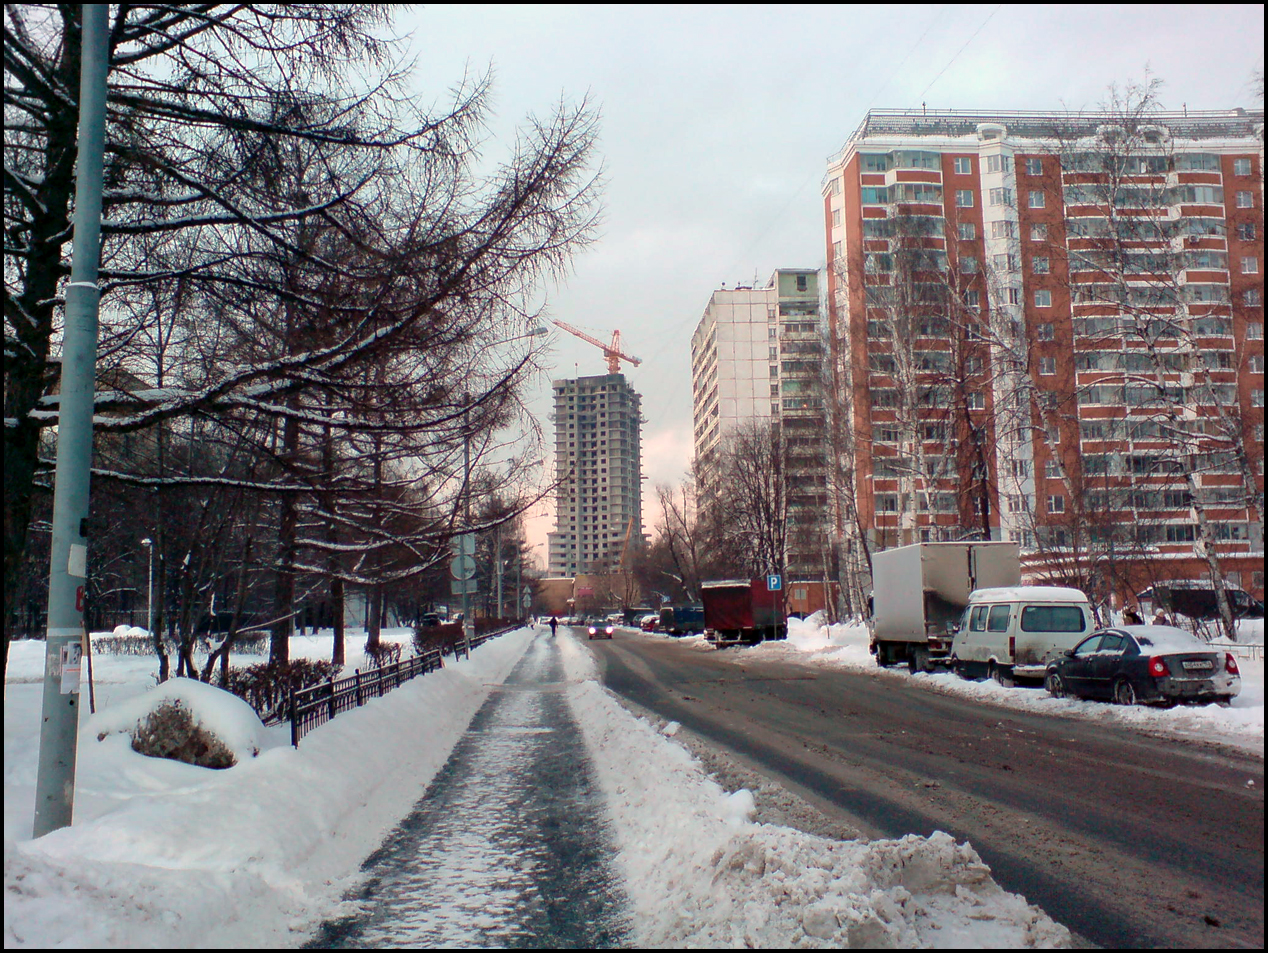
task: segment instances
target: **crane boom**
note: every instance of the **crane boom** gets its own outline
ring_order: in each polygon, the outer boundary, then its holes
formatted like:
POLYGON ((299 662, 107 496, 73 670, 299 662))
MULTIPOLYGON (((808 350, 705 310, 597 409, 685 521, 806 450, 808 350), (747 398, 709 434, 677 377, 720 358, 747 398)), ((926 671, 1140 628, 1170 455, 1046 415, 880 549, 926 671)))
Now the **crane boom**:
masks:
POLYGON ((637 367, 642 363, 641 359, 626 354, 621 350, 620 331, 614 330, 611 344, 605 344, 600 340, 562 321, 554 320, 556 326, 601 349, 607 362, 609 373, 614 374, 619 373, 620 363, 622 359, 637 367))

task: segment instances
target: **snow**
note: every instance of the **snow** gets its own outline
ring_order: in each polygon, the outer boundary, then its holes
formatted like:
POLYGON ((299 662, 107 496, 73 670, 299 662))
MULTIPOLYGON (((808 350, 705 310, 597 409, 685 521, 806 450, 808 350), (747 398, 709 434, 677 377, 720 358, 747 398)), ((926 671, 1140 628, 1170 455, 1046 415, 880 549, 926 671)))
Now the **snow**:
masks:
POLYGON ((687 750, 669 738, 678 728, 672 721, 661 732, 627 712, 596 679, 594 662, 586 649, 561 629, 570 700, 586 738, 611 815, 633 909, 634 947, 803 947, 878 946, 972 948, 1069 945, 1069 932, 1020 897, 1001 890, 969 844, 956 844, 948 833, 874 841, 837 841, 778 826, 753 823, 753 794, 744 789, 728 794, 708 776, 687 750))
POLYGON ((165 702, 175 703, 190 714, 194 725, 212 734, 230 750, 238 762, 257 756, 267 743, 265 736, 267 730, 254 710, 239 697, 221 689, 189 678, 179 678, 170 680, 133 699, 128 700, 90 717, 83 728, 93 737, 119 733, 130 734, 146 716, 157 709, 165 702))
MULTIPOLYGON (((5 947, 295 946, 307 941, 321 921, 348 912, 343 898, 362 882, 361 863, 410 809, 441 767, 493 686, 504 680, 535 636, 521 629, 320 727, 292 750, 284 727, 255 729, 261 754, 221 771, 143 757, 118 733, 98 741, 90 728, 125 724, 164 691, 191 702, 203 718, 229 733, 240 730, 230 706, 202 698, 208 687, 183 684, 152 690, 152 658, 94 656, 99 715, 83 717, 74 825, 35 841, 30 838, 44 644, 18 641, 11 646, 5 705, 5 947)), ((944 834, 887 841, 836 841, 753 821, 755 805, 751 791, 724 792, 676 740, 674 723, 661 730, 630 714, 598 683, 589 650, 561 630, 568 700, 582 729, 613 828, 632 909, 636 946, 734 945, 791 946, 887 945, 953 947, 1064 946, 1069 933, 1021 898, 1000 890, 972 848, 944 834)), ((329 636, 293 639, 292 654, 329 658, 329 636)))
POLYGON ((870 638, 866 625, 860 622, 825 625, 820 612, 804 620, 789 619, 788 640, 768 642, 749 648, 727 648, 723 657, 738 664, 750 659, 769 658, 804 664, 841 668, 882 678, 906 680, 928 690, 976 699, 994 705, 1033 713, 1073 717, 1113 725, 1125 725, 1155 734, 1216 742, 1263 754, 1265 691, 1263 639, 1263 620, 1243 620, 1239 625, 1237 643, 1214 643, 1237 656, 1242 690, 1227 709, 1216 704, 1178 706, 1168 709, 1149 706, 1125 707, 1098 701, 1053 698, 1039 686, 1004 687, 993 681, 969 681, 949 672, 909 674, 905 668, 879 668, 868 647, 870 638))
MULTIPOLYGON (((80 731, 74 825, 36 840, 30 840, 38 750, 43 642, 12 643, 5 699, 5 947, 100 946, 110 947, 293 946, 303 942, 319 920, 337 914, 345 892, 357 882, 359 867, 426 788, 494 684, 504 679, 533 636, 525 629, 480 645, 469 660, 447 661, 444 669, 419 677, 308 734, 298 750, 290 748, 288 726, 265 729, 261 755, 220 771, 139 756, 121 734, 97 742, 86 713, 80 731)), ((152 686, 153 658, 95 656, 97 701, 103 715, 152 686)), ((291 654, 330 658, 331 638, 294 638, 291 654)), ((349 655, 359 663, 359 640, 349 637, 349 655)), ((403 630, 387 636, 405 640, 403 630)))

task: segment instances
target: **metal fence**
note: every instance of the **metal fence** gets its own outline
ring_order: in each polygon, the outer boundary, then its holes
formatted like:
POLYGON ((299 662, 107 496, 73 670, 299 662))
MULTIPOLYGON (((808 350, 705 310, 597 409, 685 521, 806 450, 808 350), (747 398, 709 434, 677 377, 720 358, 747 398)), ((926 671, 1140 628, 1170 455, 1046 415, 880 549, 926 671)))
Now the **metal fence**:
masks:
POLYGON ((1252 660, 1263 660, 1265 656, 1265 646, 1261 643, 1238 643, 1223 640, 1210 642, 1211 646, 1226 650, 1238 658, 1252 660))
MULTIPOLYGON (((338 714, 362 706, 367 699, 379 697, 414 677, 443 667, 444 648, 435 647, 412 658, 363 673, 359 669, 351 676, 292 692, 289 705, 292 746, 297 747, 300 739, 310 731, 331 720, 338 714)), ((517 627, 513 625, 472 636, 472 648, 517 627)), ((455 657, 461 649, 460 641, 453 649, 455 657)))

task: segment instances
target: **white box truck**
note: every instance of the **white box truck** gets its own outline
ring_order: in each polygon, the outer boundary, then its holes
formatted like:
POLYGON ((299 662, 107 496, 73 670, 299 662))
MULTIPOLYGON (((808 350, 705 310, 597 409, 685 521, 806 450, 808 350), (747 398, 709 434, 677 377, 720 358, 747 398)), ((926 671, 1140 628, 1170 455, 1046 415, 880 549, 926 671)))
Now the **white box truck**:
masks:
POLYGON ((873 589, 871 640, 879 665, 907 664, 912 671, 925 671, 948 660, 956 630, 974 589, 1019 586, 1021 579, 1019 545, 1015 542, 970 541, 921 543, 877 552, 872 557, 873 589))

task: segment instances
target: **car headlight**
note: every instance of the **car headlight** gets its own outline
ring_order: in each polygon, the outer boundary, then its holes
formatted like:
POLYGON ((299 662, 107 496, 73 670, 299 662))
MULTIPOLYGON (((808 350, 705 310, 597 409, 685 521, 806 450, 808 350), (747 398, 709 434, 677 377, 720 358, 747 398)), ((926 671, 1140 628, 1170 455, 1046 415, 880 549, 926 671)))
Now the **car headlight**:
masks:
POLYGON ((588 630, 589 634, 596 634, 597 630, 595 626, 590 626, 588 630))
POLYGON ((607 635, 612 635, 614 632, 614 626, 607 626, 605 631, 607 635))

